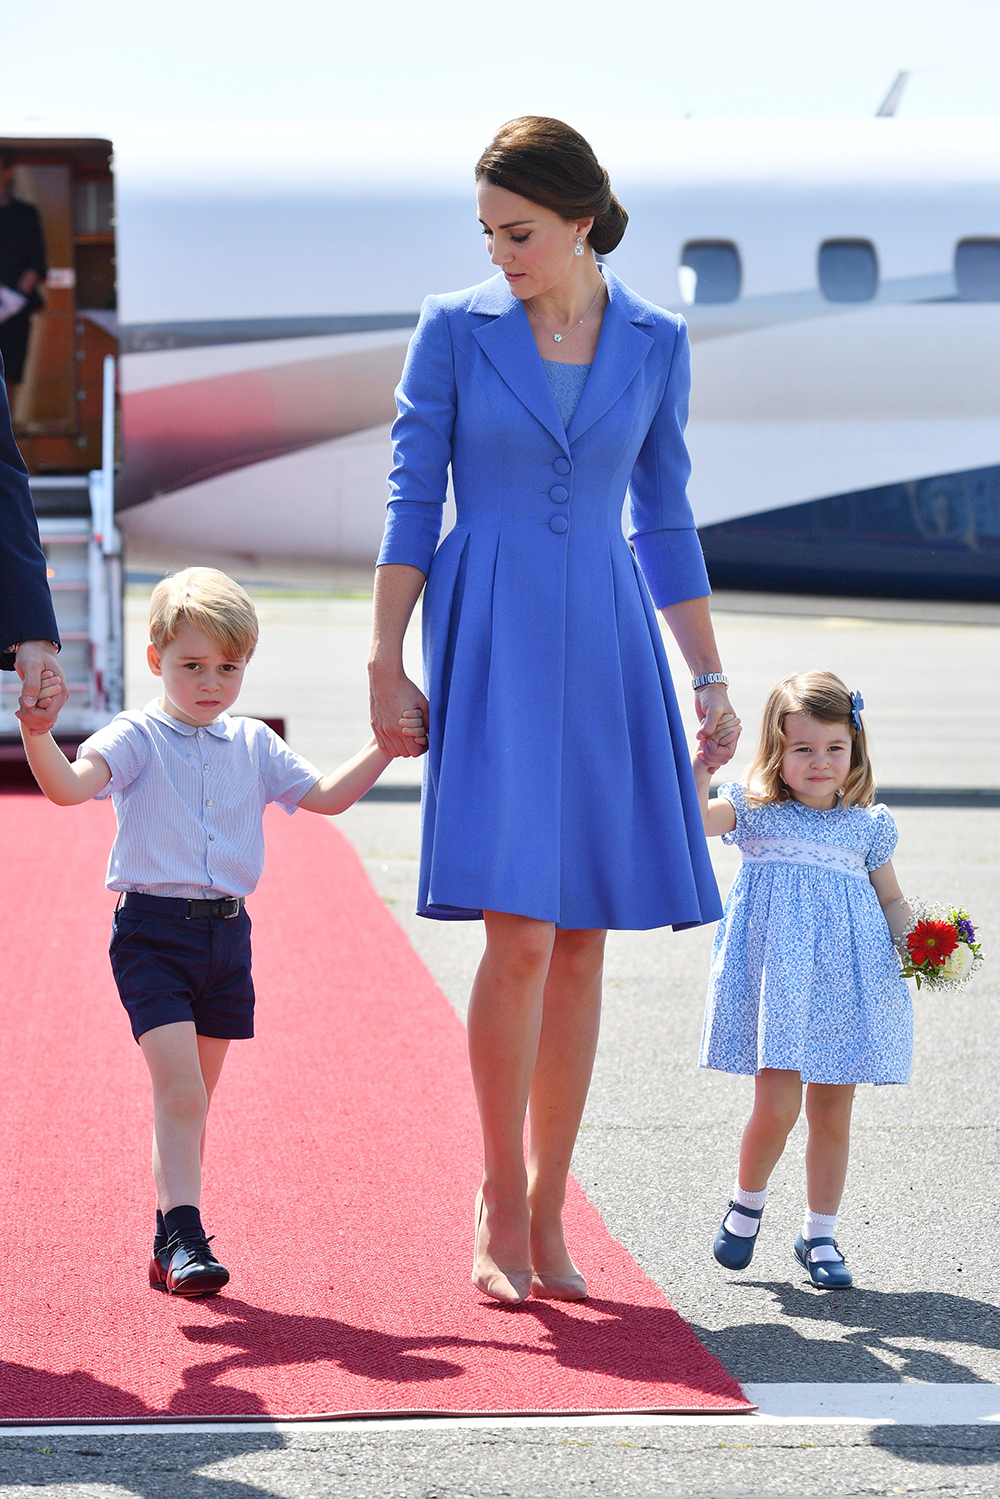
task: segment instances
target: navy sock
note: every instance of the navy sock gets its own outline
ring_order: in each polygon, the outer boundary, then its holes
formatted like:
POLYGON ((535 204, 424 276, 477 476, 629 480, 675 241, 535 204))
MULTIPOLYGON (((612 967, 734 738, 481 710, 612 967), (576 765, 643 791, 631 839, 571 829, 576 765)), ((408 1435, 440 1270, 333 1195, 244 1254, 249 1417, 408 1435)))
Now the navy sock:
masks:
POLYGON ((184 1237, 205 1237, 199 1209, 192 1205, 181 1205, 167 1211, 163 1216, 164 1225, 169 1239, 179 1236, 184 1237))
POLYGON ((161 1211, 157 1207, 156 1214, 156 1222, 153 1245, 153 1254, 155 1255, 161 1251, 165 1246, 168 1240, 168 1235, 161 1211))

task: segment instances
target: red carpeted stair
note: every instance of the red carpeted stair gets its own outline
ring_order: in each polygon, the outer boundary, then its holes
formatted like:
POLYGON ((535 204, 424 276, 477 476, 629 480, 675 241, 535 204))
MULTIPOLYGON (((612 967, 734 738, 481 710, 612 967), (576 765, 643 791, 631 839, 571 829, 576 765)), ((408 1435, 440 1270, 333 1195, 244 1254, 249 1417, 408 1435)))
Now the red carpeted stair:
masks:
POLYGON ((440 1412, 743 1411, 742 1392, 608 1231, 574 1183, 567 1210, 570 1246, 593 1291, 586 1305, 531 1302, 515 1312, 485 1301, 469 1285, 473 1203, 479 1167, 477 1124, 461 1026, 369 883, 349 844, 319 818, 268 812, 268 870, 253 901, 258 1038, 233 1044, 210 1120, 204 1217, 233 1280, 221 1297, 192 1303, 150 1292, 144 1284, 153 1209, 148 1167, 149 1093, 145 1069, 115 992, 106 953, 113 899, 102 887, 114 818, 106 803, 62 810, 31 794, 0 796, 0 879, 5 926, 0 1035, 0 1298, 0 1420, 99 1420, 440 1412))

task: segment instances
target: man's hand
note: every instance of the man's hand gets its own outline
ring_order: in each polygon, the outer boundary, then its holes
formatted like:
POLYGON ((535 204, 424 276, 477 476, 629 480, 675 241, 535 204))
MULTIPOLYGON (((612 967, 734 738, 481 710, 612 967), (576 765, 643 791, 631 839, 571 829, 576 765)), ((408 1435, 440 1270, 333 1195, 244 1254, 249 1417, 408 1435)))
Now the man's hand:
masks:
POLYGON ((69 692, 54 643, 44 640, 21 641, 16 649, 15 668, 23 684, 16 715, 30 734, 41 734, 49 731, 54 727, 59 711, 68 699, 69 692), (45 695, 41 696, 43 672, 47 673, 47 689, 45 695), (49 690, 56 683, 59 690, 54 694, 49 690))

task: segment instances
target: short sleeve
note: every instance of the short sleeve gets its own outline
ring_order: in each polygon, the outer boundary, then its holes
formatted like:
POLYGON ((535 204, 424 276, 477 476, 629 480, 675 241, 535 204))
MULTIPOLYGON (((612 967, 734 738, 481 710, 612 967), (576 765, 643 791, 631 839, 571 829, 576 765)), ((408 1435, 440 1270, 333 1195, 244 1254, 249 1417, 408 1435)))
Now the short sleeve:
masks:
POLYGON ((872 840, 866 856, 866 866, 869 871, 879 869, 891 859, 898 841, 898 831, 891 813, 885 805, 879 804, 872 809, 871 817, 872 829, 872 840))
POLYGON ((737 783, 728 783, 718 788, 718 798, 729 802, 733 807, 736 814, 736 826, 728 832, 722 834, 721 841, 725 844, 737 844, 745 830, 745 822, 747 807, 743 787, 737 783))
POLYGON ((302 798, 322 778, 321 772, 303 757, 297 754, 270 728, 263 724, 265 739, 262 755, 262 776, 266 802, 279 804, 289 815, 294 814, 302 798))
POLYGON ((123 791, 137 780, 149 763, 151 746, 148 734, 132 719, 125 715, 121 715, 86 739, 78 748, 77 760, 92 752, 99 754, 106 762, 111 772, 111 779, 92 799, 100 801, 123 791))

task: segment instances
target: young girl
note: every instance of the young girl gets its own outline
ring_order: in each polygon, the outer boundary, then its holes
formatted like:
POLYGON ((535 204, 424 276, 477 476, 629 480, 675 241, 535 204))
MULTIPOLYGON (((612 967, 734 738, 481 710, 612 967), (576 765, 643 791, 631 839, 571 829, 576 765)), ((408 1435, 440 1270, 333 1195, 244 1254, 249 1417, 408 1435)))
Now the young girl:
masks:
POLYGON ((735 1194, 714 1241, 715 1260, 732 1270, 745 1269, 752 1257, 771 1175, 800 1111, 804 1082, 808 1136, 806 1152, 807 1207, 793 1253, 818 1288, 848 1288, 853 1280, 833 1237, 847 1170, 850 1121, 855 1084, 908 1082, 912 1048, 912 1003, 893 944, 912 918, 890 863, 898 833, 887 807, 873 804, 874 781, 861 714, 863 701, 830 672, 814 671, 787 677, 769 695, 747 785, 724 784, 714 805, 707 800, 713 766, 700 750, 693 763, 707 833, 739 846, 743 858, 715 938, 700 1065, 755 1078, 755 1105, 743 1135, 735 1194))

